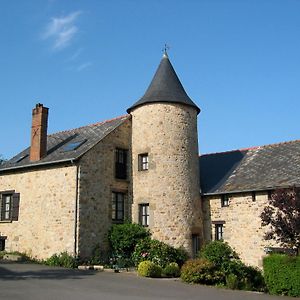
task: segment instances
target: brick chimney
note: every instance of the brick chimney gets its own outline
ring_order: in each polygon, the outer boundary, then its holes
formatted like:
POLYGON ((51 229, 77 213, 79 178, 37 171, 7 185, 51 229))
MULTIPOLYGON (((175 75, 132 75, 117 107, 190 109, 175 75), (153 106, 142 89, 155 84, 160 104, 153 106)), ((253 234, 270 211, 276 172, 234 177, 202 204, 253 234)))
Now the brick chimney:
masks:
POLYGON ((43 108, 43 104, 38 103, 32 112, 32 119, 31 138, 30 157, 30 161, 38 161, 45 157, 47 153, 47 136, 48 114, 48 108, 44 107, 43 108))

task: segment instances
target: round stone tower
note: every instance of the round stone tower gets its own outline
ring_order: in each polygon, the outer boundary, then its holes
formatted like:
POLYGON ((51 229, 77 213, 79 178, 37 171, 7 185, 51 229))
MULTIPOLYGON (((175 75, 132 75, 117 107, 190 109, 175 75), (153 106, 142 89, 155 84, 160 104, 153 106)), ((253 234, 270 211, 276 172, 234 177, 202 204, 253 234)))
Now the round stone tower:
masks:
POLYGON ((132 115, 132 164, 133 204, 132 209, 133 221, 149 227, 152 233, 152 237, 176 247, 182 246, 192 255, 198 250, 203 236, 199 177, 199 164, 197 130, 197 116, 200 110, 186 93, 177 76, 166 53, 165 53, 151 83, 143 97, 126 111, 132 115))

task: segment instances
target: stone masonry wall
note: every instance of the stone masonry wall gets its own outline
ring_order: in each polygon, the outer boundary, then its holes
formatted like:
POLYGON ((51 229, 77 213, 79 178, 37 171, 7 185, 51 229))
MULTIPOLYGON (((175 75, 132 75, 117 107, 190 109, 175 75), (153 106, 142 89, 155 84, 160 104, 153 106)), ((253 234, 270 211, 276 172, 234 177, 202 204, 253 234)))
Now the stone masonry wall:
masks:
POLYGON ((127 120, 106 137, 97 145, 87 153, 83 157, 80 161, 80 180, 79 213, 79 255, 82 257, 89 257, 96 246, 106 250, 107 246, 107 233, 112 224, 111 200, 113 191, 126 193, 125 202, 125 218, 130 219, 131 212, 130 208, 131 204, 131 193, 129 184, 131 175, 130 160, 130 149, 131 121, 127 120), (129 157, 127 162, 128 168, 127 172, 128 176, 127 180, 115 179, 115 152, 116 148, 127 149, 129 157))
POLYGON ((253 194, 249 193, 229 195, 229 206, 225 207, 221 207, 221 196, 213 196, 205 197, 203 203, 203 208, 205 232, 205 239, 208 240, 214 239, 215 235, 215 226, 211 222, 220 221, 226 221, 223 226, 224 232, 224 241, 228 242, 231 247, 237 252, 242 260, 247 264, 255 266, 262 267, 262 259, 265 254, 264 248, 268 246, 275 246, 275 243, 270 241, 265 241, 263 237, 265 230, 261 225, 260 215, 268 200, 268 196, 266 192, 256 192, 255 202, 251 199, 253 194))
POLYGON ((185 105, 166 103, 156 103, 141 106, 132 111, 132 149, 133 183, 133 220, 139 223, 139 204, 149 203, 150 217, 150 227, 153 237, 176 247, 182 246, 192 254, 192 234, 198 234, 202 238, 202 227, 198 161, 197 118, 196 109, 185 105), (148 153, 149 159, 149 169, 145 171, 138 171, 138 154, 148 153))
POLYGON ((16 193, 20 193, 20 197, 19 216, 18 221, 9 222, 0 222, 0 231, 1 235, 7 236, 6 247, 6 251, 17 251, 24 252, 33 257, 41 259, 50 257, 52 254, 64 251, 74 254, 75 209, 76 189, 76 166, 61 167, 57 166, 52 168, 23 171, 19 171, 18 174, 8 174, 0 176, 0 191, 15 190, 16 193))

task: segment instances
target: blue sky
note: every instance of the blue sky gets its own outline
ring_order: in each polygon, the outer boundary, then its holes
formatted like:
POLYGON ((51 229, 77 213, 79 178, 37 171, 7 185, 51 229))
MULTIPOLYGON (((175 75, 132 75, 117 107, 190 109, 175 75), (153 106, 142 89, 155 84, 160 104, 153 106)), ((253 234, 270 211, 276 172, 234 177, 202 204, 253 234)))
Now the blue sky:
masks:
POLYGON ((123 115, 128 107, 140 98, 148 86, 161 59, 163 46, 166 42, 170 46, 169 57, 186 91, 202 110, 198 119, 200 153, 216 152, 300 139, 299 111, 300 89, 300 1, 296 0, 114 0, 107 1, 97 0, 28 0, 24 1, 10 0, 0 0, 0 101, 1 105, 0 132, 1 137, 0 152, 5 158, 9 158, 29 145, 30 141, 31 111, 38 101, 49 108, 49 133, 70 129, 123 115))

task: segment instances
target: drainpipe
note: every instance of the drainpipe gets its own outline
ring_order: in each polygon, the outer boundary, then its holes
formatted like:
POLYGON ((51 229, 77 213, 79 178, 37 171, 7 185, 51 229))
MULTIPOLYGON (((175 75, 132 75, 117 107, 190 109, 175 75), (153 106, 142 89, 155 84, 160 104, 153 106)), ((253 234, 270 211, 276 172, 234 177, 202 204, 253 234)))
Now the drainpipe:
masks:
MULTIPOLYGON (((80 167, 77 163, 76 168, 76 187, 75 206, 75 214, 74 239, 74 254, 76 258, 78 255, 78 221, 79 211, 78 213, 79 205, 79 189, 80 171, 80 167)), ((73 161, 72 162, 73 164, 73 161)))

